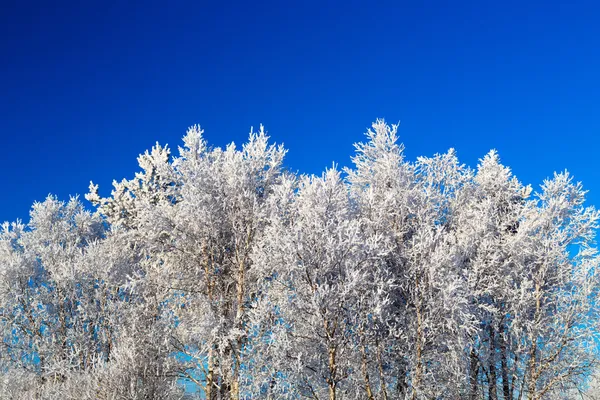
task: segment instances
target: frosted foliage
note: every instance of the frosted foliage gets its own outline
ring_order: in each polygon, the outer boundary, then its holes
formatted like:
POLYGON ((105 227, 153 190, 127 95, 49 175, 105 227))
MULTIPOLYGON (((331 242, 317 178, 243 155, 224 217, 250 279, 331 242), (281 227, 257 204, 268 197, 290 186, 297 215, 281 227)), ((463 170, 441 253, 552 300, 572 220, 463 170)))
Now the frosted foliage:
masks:
POLYGON ((519 182, 494 150, 484 156, 474 170, 460 163, 455 150, 409 161, 398 138, 398 127, 378 119, 366 133, 365 142, 356 144, 352 167, 339 170, 335 166, 316 176, 291 173, 284 168, 285 148, 272 144, 262 125, 242 146, 210 147, 199 125, 189 128, 175 156, 168 147, 158 144, 138 157, 140 172, 113 184, 112 195, 103 198, 93 182, 86 197, 97 210, 90 213, 76 197, 64 202, 52 196, 33 206, 28 222, 3 223, 0 228, 0 399, 210 399, 301 399, 326 400, 459 399, 522 400, 598 398, 598 258, 595 241, 599 212, 585 204, 585 190, 566 172, 553 175, 536 190, 519 182))

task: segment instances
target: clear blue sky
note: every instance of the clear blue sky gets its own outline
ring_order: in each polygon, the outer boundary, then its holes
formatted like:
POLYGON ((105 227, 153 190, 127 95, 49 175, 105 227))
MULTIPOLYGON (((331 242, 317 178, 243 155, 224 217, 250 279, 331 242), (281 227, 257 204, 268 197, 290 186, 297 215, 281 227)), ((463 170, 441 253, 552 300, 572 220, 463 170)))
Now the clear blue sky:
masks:
POLYGON ((205 127, 207 140, 215 145, 244 141, 251 125, 264 124, 274 140, 290 148, 287 164, 293 169, 316 174, 334 161, 347 165, 355 142, 362 139, 365 130, 378 116, 401 124, 400 133, 410 159, 456 148, 462 161, 473 166, 492 147, 524 182, 536 185, 556 170, 569 169, 590 191, 590 203, 600 205, 600 173, 596 161, 600 146, 600 9, 597 1, 478 1, 349 1, 205 2, 161 1, 3 2, 0 15, 0 221, 26 218, 31 203, 53 192, 66 200, 69 194, 84 194, 91 179, 101 185, 101 194, 108 195, 112 178, 132 177, 137 168, 135 157, 158 141, 176 147, 188 126, 198 123, 205 127))

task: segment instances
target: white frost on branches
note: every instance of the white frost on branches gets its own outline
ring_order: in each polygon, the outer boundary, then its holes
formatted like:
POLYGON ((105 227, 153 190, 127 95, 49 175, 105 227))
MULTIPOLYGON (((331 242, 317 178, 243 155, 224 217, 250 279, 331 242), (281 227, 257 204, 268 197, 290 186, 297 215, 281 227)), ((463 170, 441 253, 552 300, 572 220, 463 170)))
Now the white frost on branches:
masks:
POLYGON ((104 199, 92 182, 87 198, 98 210, 89 213, 76 197, 65 203, 52 196, 33 206, 29 222, 4 223, 0 231, 0 399, 303 399, 488 399, 493 400, 594 398, 598 355, 598 257, 594 239, 600 215, 594 208, 585 206, 585 191, 566 171, 546 180, 537 192, 519 182, 494 150, 483 157, 475 170, 460 163, 454 150, 408 162, 398 141, 398 127, 378 119, 366 133, 366 143, 355 144, 354 166, 340 171, 335 166, 319 176, 295 175, 284 169, 285 148, 271 144, 262 125, 240 149, 231 143, 225 149, 209 147, 199 126, 190 127, 176 156, 158 144, 137 159, 141 170, 130 180, 114 181, 112 195, 104 199))

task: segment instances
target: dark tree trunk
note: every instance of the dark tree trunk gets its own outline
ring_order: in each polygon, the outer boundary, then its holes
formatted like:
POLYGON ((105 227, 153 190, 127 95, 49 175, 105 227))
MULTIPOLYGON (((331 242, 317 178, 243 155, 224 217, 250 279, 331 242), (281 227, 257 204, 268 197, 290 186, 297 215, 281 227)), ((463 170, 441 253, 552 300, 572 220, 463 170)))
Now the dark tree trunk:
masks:
POLYGON ((469 400, 477 400, 478 388, 478 382, 479 366, 477 357, 475 349, 471 349, 470 356, 470 377, 469 375, 470 383, 470 393, 469 400))
POLYGON ((504 324, 501 322, 499 325, 499 335, 498 339, 500 351, 501 359, 501 370, 503 389, 503 399, 506 400, 512 399, 512 393, 511 386, 509 381, 508 360, 508 352, 504 329, 504 324))
POLYGON ((489 340, 490 338, 489 347, 489 377, 490 375, 489 384, 489 400, 497 400, 497 385, 496 362, 496 349, 495 328, 491 322, 489 325, 489 340))

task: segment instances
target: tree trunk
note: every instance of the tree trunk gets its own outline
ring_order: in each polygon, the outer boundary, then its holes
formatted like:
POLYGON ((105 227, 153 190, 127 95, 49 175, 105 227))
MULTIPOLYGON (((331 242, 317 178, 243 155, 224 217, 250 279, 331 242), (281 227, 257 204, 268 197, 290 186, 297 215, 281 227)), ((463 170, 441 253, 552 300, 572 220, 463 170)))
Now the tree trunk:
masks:
POLYGON ((512 399, 512 393, 510 384, 509 380, 508 363, 508 357, 507 353, 508 351, 506 341, 504 328, 504 324, 501 322, 499 325, 499 335, 498 339, 500 351, 501 359, 501 371, 503 388, 503 399, 505 400, 512 399))
POLYGON ((329 376, 327 380, 329 391, 329 400, 336 400, 337 373, 336 355, 336 351, 335 347, 330 347, 329 352, 329 376))
MULTIPOLYGON (((532 400, 536 398, 537 379, 538 379, 537 368, 537 335, 534 329, 534 332, 531 337, 532 343, 529 360, 528 373, 529 378, 528 383, 528 399, 532 400)), ((535 325, 536 329, 541 320, 541 287, 539 283, 536 286, 536 305, 534 321, 535 325)))
POLYGON ((213 391, 214 383, 214 360, 213 349, 212 344, 208 355, 208 373, 206 379, 206 390, 205 392, 207 400, 213 400, 214 394, 214 389, 213 391))
MULTIPOLYGON (((208 296, 209 304, 213 305, 213 289, 214 285, 211 278, 212 276, 212 268, 214 261, 213 253, 208 251, 208 245, 204 244, 202 251, 203 257, 205 261, 204 264, 205 281, 207 296, 208 296)), ((214 370, 215 366, 214 345, 211 344, 208 355, 208 373, 206 377, 206 387, 205 394, 207 400, 214 400, 216 393, 214 389, 218 378, 215 375, 214 370)))
POLYGON ((470 352, 470 373, 469 377, 470 383, 470 393, 469 400, 476 400, 478 391, 478 376, 479 368, 477 356, 474 348, 472 348, 470 352))
POLYGON ((363 377, 365 383, 365 387, 366 395, 368 400, 374 400, 374 397, 372 391, 369 374, 367 362, 366 351, 364 343, 364 338, 360 348, 361 352, 361 357, 362 365, 361 365, 363 377))
MULTIPOLYGON (((379 376, 380 381, 382 396, 383 400, 388 400, 387 390, 386 386, 385 377, 383 369, 383 364, 381 356, 381 348, 378 341, 377 343, 376 341, 377 351, 377 357, 378 369, 380 377, 379 376)), ((404 381, 404 375, 400 376, 399 374, 398 379, 398 381, 404 381)))
MULTIPOLYGON (((415 346, 416 358, 416 362, 414 378, 412 382, 412 400, 417 400, 417 392, 420 386, 423 372, 422 360, 423 342, 423 319, 420 301, 419 298, 416 305, 417 327, 416 333, 417 333, 416 341, 415 346)), ((417 275, 415 282, 415 287, 417 296, 419 296, 419 280, 417 275)))
POLYGON ((497 400, 497 385, 496 362, 496 347, 495 328, 491 322, 489 325, 489 334, 490 338, 489 349, 489 373, 490 377, 489 382, 489 400, 497 400))

